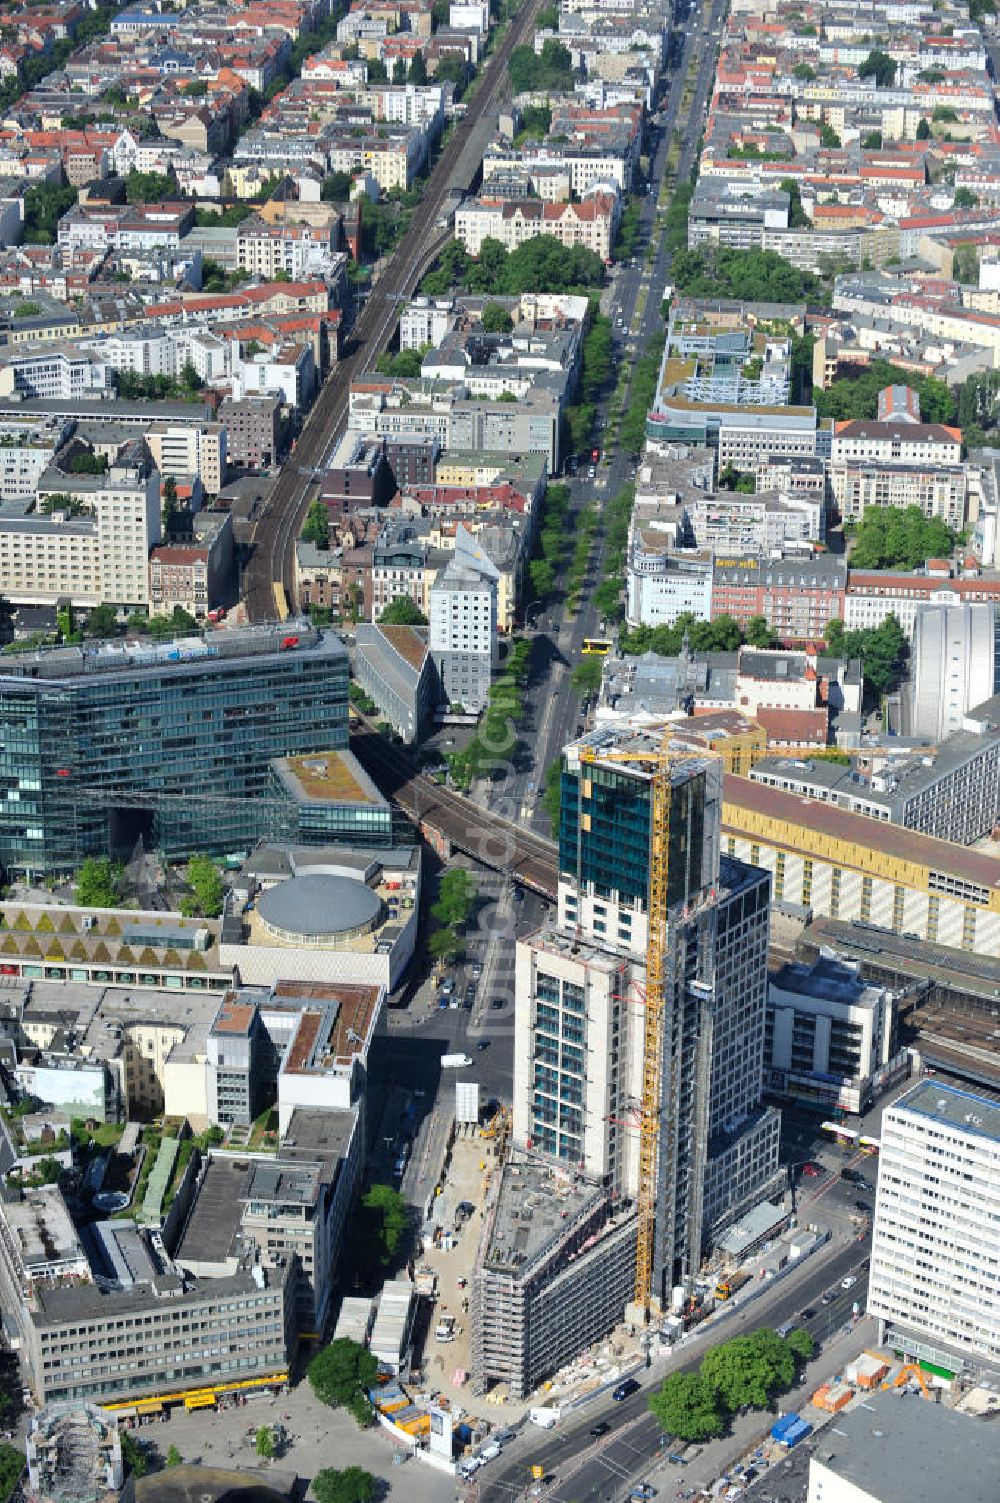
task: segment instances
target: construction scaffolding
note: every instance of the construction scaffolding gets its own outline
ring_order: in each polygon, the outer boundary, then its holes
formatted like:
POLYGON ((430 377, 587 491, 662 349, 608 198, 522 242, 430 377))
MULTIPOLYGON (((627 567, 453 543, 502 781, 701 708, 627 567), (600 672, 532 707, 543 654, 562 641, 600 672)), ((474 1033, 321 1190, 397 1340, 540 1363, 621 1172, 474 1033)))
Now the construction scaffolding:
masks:
MULTIPOLYGON (((677 1111, 684 1040, 676 1035, 683 1024, 674 1005, 677 987, 668 985, 670 898, 670 866, 673 763, 683 761, 704 761, 719 754, 708 751, 671 751, 671 727, 667 727, 658 746, 627 750, 604 749, 583 743, 579 750, 581 769, 601 762, 633 765, 651 771, 648 898, 648 930, 643 1015, 642 1096, 639 1105, 639 1176, 637 1200, 638 1220, 634 1304, 647 1321, 651 1312, 658 1215, 661 1235, 669 1230, 669 1246, 673 1247, 676 1195, 661 1194, 668 1169, 673 1180, 678 1164, 677 1111), (670 1044, 664 1081, 664 1041, 669 1028, 670 1044), (671 1109, 664 1119, 662 1104, 665 1084, 671 1109), (669 1217, 669 1229, 661 1224, 669 1217)), ((707 1051, 701 1048, 701 1072, 707 1073, 707 1051)), ((590 780, 581 785, 585 797, 591 796, 590 780)), ((708 1091, 700 1091, 704 1103, 708 1091)))

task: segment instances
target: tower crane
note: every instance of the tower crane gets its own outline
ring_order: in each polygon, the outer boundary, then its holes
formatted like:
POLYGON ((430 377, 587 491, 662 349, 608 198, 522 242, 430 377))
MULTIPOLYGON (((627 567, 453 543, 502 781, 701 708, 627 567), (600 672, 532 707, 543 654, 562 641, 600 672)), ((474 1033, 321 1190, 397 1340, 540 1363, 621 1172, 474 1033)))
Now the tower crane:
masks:
MULTIPOLYGON (((585 768, 601 762, 638 766, 651 771, 651 787, 648 904, 648 928, 642 1062, 642 1093, 638 1108, 639 1139, 638 1218, 636 1270, 634 1302, 648 1322, 655 1249, 657 1178, 661 1132, 660 1106, 663 1084, 663 1046, 669 913, 668 894, 671 805, 671 769, 674 762, 720 760, 719 753, 710 748, 675 750, 670 747, 677 728, 665 726, 659 745, 632 749, 604 749, 583 743, 579 748, 582 781, 585 768)), ((674 1050, 668 1065, 673 1078, 678 1066, 674 1050)), ((676 1089, 677 1083, 672 1077, 670 1085, 676 1089)))

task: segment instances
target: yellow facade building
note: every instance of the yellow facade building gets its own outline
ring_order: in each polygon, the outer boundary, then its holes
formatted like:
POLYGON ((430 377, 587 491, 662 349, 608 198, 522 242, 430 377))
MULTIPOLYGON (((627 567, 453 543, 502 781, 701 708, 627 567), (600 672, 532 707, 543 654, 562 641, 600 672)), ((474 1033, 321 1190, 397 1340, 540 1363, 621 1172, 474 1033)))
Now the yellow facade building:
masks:
POLYGON ((974 850, 728 774, 724 781, 722 850, 772 872, 772 900, 845 921, 870 924, 893 932, 984 955, 1000 957, 1000 861, 974 850))

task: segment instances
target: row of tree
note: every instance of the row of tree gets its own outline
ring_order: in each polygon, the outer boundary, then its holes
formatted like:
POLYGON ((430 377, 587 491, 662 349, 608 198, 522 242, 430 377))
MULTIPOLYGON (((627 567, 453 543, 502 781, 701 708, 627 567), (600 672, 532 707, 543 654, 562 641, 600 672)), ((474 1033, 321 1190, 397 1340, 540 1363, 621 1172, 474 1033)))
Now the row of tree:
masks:
POLYGON ((437 926, 428 936, 428 951, 433 959, 445 961, 460 953, 462 947, 459 931, 465 927, 475 900, 476 890, 470 874, 460 867, 446 872, 440 879, 438 897, 430 910, 430 915, 437 926))
POLYGON ((920 399, 921 416, 924 422, 948 424, 954 421, 956 414, 956 395, 945 382, 937 378, 917 375, 894 365, 890 362, 878 359, 852 375, 844 371, 829 388, 813 392, 818 417, 843 421, 861 419, 870 420, 876 418, 879 392, 887 386, 904 385, 916 391, 920 399))
POLYGON ((891 613, 879 626, 872 628, 847 630, 838 618, 827 623, 826 634, 827 651, 832 655, 860 659, 867 690, 881 696, 895 689, 902 679, 908 654, 908 643, 896 616, 891 613))
POLYGON ((768 250, 737 250, 724 246, 707 246, 678 250, 674 256, 671 270, 672 278, 679 291, 697 297, 721 297, 750 302, 828 304, 828 290, 821 278, 810 272, 798 269, 775 252, 768 250))
POLYGON ((707 1351, 698 1371, 670 1374, 659 1390, 649 1396, 649 1407, 666 1430, 683 1441, 707 1441, 724 1433, 730 1417, 748 1408, 765 1409, 778 1393, 787 1391, 795 1381, 797 1365, 811 1358, 815 1346, 808 1332, 800 1328, 783 1338, 770 1328, 763 1328, 732 1339, 707 1351))
POLYGON ((605 275, 604 263, 596 253, 582 246, 564 247, 554 236, 534 236, 510 253, 497 239, 486 236, 474 261, 460 242, 454 239, 443 248, 436 267, 423 278, 420 291, 429 296, 443 296, 457 287, 473 293, 515 296, 526 292, 555 293, 584 291, 602 286, 605 275))
POLYGON ((679 656, 686 635, 692 652, 734 652, 743 644, 758 648, 772 648, 779 644, 764 616, 751 617, 744 628, 730 614, 724 614, 711 621, 701 620, 689 613, 682 613, 674 624, 654 627, 640 626, 622 632, 619 641, 620 650, 627 654, 641 654, 651 652, 667 657, 679 656))
POLYGON ((853 537, 850 555, 851 567, 856 569, 913 571, 932 558, 948 558, 956 544, 958 534, 938 516, 926 517, 918 505, 904 507, 868 507, 857 524, 847 523, 845 528, 853 537))

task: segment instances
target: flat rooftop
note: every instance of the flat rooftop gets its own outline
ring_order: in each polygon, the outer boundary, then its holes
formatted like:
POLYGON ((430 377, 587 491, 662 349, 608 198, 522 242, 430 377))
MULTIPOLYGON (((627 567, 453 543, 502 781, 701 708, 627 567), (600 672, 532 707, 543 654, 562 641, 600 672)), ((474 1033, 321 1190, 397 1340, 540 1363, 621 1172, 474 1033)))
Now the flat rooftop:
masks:
POLYGON ((877 1497, 881 1503, 941 1503, 941 1499, 956 1496, 964 1503, 996 1503, 1000 1473, 1000 1427, 920 1399, 885 1393, 865 1400, 846 1414, 839 1415, 818 1435, 811 1455, 863 1495, 877 1497))
POLYGON ((853 965, 828 957, 821 957, 811 966, 796 962, 788 963, 770 977, 771 984, 788 992, 848 1006, 873 1008, 881 999, 882 989, 864 981, 853 965))
POLYGON ((316 1201, 321 1178, 315 1168, 299 1167, 290 1167, 279 1162, 264 1162, 256 1161, 251 1164, 243 1194, 245 1200, 266 1201, 278 1204, 294 1204, 302 1206, 310 1206, 316 1201))
POLYGON ((2 1213, 17 1243, 25 1269, 30 1275, 33 1269, 46 1266, 54 1260, 83 1259, 83 1250, 61 1192, 53 1185, 25 1191, 23 1199, 7 1201, 2 1213))
POLYGON ((240 1231, 242 1208, 250 1161, 210 1157, 176 1254, 176 1261, 183 1266, 186 1261, 222 1263, 236 1254, 236 1244, 240 1231))
MULTIPOLYGON (((742 830, 737 818, 743 810, 765 819, 770 824, 788 824, 848 845, 879 851, 880 855, 989 889, 1000 888, 1000 860, 948 842, 789 792, 727 773, 723 786, 723 833, 742 830)), ((788 844, 779 839, 777 845, 788 844)))
MULTIPOLYGON (((1000 1144, 1000 1104, 977 1094, 961 1090, 936 1080, 923 1080, 895 1102, 890 1110, 911 1112, 970 1136, 983 1138, 1000 1144)), ((1000 1478, 1000 1465, 995 1473, 1000 1478)))
POLYGON ((210 663, 224 664, 235 660, 304 652, 315 653, 346 663, 346 650, 340 638, 333 631, 320 631, 305 622, 288 622, 235 628, 154 643, 146 639, 105 642, 81 646, 59 646, 16 655, 3 662, 2 677, 25 678, 44 680, 73 680, 98 674, 127 679, 144 668, 162 674, 190 674, 210 663))
POLYGON ((384 805, 385 800, 352 753, 345 750, 332 750, 275 759, 271 764, 285 787, 300 802, 324 802, 384 805))
POLYGON ((518 1154, 504 1168, 484 1266, 491 1271, 509 1271, 515 1274, 522 1271, 571 1228, 574 1221, 582 1215, 597 1209, 606 1196, 600 1186, 576 1179, 543 1160, 518 1154))
POLYGON ((249 1032, 256 1010, 253 1004, 239 1002, 227 996, 220 1006, 211 1030, 213 1035, 230 1034, 236 1036, 246 1036, 249 1032))

